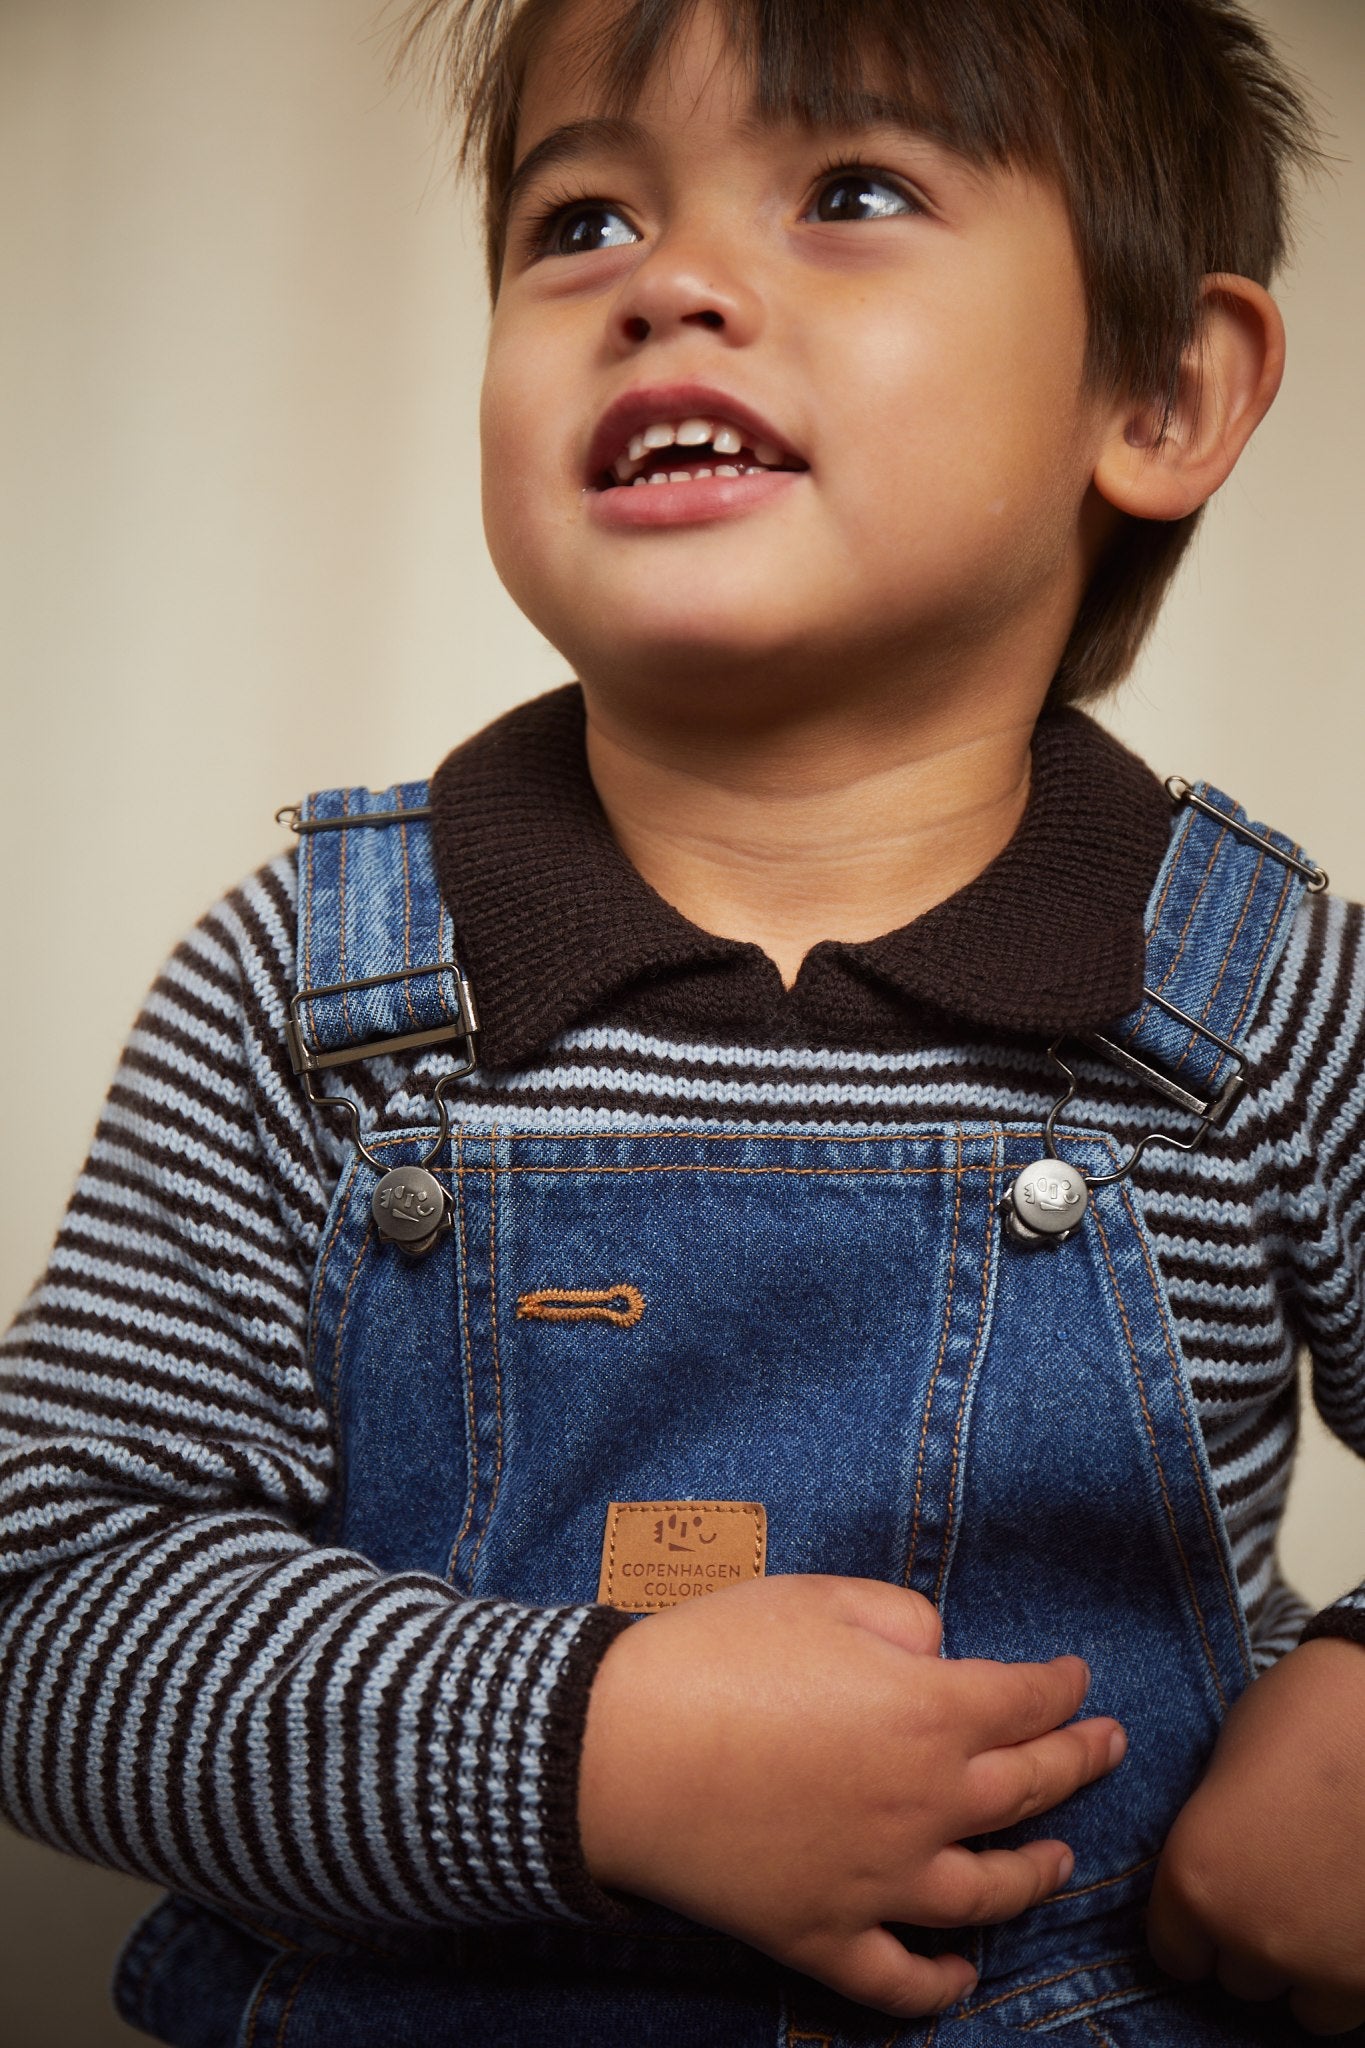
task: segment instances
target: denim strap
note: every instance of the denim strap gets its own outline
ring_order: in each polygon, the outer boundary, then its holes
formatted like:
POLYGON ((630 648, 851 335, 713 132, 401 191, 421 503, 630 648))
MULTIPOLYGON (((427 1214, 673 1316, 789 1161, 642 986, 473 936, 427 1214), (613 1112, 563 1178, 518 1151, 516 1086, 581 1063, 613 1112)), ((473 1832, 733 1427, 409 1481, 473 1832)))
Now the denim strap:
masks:
MULTIPOLYGON (((382 790, 329 790, 309 796, 299 814, 298 980, 291 1045, 297 1064, 429 1033, 451 1036, 468 1032, 474 1019, 470 994, 454 957, 454 930, 436 881, 432 855, 428 783, 412 782, 382 790)), ((1304 896, 1317 883, 1300 847, 1286 835, 1249 821, 1241 806, 1210 784, 1198 783, 1176 798, 1180 813, 1148 903, 1144 1000, 1104 1035, 1106 1042, 1212 1102, 1237 1066, 1223 1047, 1243 1044, 1304 896), (1170 1014, 1179 1010, 1197 1029, 1170 1014)))
POLYGON ((1216 1041, 1240 1048, 1244 1043, 1305 894, 1326 886, 1326 876, 1311 867, 1299 846, 1283 834, 1249 821, 1241 806, 1211 785, 1173 782, 1168 786, 1179 809, 1168 851, 1151 893, 1145 918, 1147 939, 1144 1000, 1104 1035, 1111 1046, 1148 1062, 1168 1078, 1213 1103, 1239 1066, 1216 1041), (1197 1030, 1170 1014, 1180 1010, 1197 1030))
POLYGON ((329 1056, 358 1055, 473 1033, 475 1022, 468 988, 455 960, 453 926, 437 885, 433 863, 427 782, 410 782, 381 791, 333 789, 308 796, 293 824, 300 837, 297 972, 290 1040, 296 1067, 329 1063, 329 1056))

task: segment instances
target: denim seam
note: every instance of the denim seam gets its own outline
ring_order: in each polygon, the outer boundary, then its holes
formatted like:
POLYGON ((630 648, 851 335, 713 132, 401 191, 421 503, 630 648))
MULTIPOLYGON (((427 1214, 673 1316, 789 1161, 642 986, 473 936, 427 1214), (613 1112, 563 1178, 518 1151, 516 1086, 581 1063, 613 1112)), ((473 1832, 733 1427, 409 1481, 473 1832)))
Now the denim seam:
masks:
MULTIPOLYGON (((346 877, 348 833, 344 828, 338 834, 338 877, 339 899, 337 925, 339 964, 338 978, 342 984, 342 1006, 343 1022, 348 1038, 352 1035, 349 1007, 349 997, 344 985, 346 981, 346 877)), ((343 816, 350 817, 350 792, 346 791, 343 798, 343 816)))
POLYGON ((170 1932, 164 1935, 149 1954, 136 1958, 135 1967, 136 1974, 130 1987, 140 2000, 153 1973, 169 1951, 185 1932, 188 1925, 192 1925, 192 1918, 177 1901, 175 1905, 175 1917, 170 1932))
POLYGON ((1121 1321, 1140 1402, 1141 1411, 1156 1472, 1168 1525, 1183 1569, 1203 1648, 1220 1706, 1225 1712, 1228 1703, 1199 1599, 1192 1568, 1181 1536, 1157 1442, 1139 1356, 1126 1306, 1102 1221, 1097 1209, 1092 1211, 1096 1230, 1121 1321))
POLYGON ((1100 2044, 1100 2048, 1115 2048, 1112 2037, 1099 2028, 1090 2018, 1086 2017, 1081 2021, 1086 2030, 1096 2042, 1100 2044))
POLYGON ((1282 878, 1280 899, 1263 939, 1261 950, 1252 973, 1248 980, 1241 1004, 1231 1027, 1226 1035, 1233 1039, 1241 1027, 1256 993, 1262 968, 1266 957, 1279 932, 1286 906, 1294 885, 1293 872, 1286 867, 1282 878))
MULTIPOLYGON (((601 1141, 638 1143, 680 1140, 732 1145, 759 1142, 764 1144, 879 1145, 891 1140, 925 1146, 956 1141, 961 1127, 956 1123, 946 1128, 914 1126, 878 1134, 754 1129, 729 1130, 661 1129, 590 1130, 545 1132, 510 1129, 501 1134, 506 1145, 542 1143, 549 1137, 556 1143, 601 1141)), ((369 1142, 373 1148, 414 1143, 414 1132, 377 1133, 369 1142)), ((1035 1123, 1012 1132, 1008 1127, 1015 1119, 990 1119, 992 1129, 1004 1129, 1007 1136, 1032 1137, 1039 1129, 1035 1123)), ((1060 1135, 1076 1139, 1095 1138, 1095 1131, 1064 1123, 1058 1126, 1060 1135)), ((879 1169, 884 1172, 952 1172, 953 1168, 937 1167, 912 1169, 879 1169)), ((966 1165, 960 1170, 965 1173, 990 1171, 990 1167, 966 1165)), ((508 1166, 503 1171, 544 1171, 549 1169, 508 1166)), ((1100 1134, 1116 1157, 1116 1142, 1106 1134, 1100 1134)), ((573 1167, 558 1170, 578 1172, 584 1169, 573 1167)))
MULTIPOLYGON (((979 2004, 961 2008, 961 2018, 972 2018, 1033 1992, 1043 1990, 1080 1975, 1096 1972, 1141 1959, 1142 1951, 1128 1951, 1115 1956, 1079 1964, 1067 1970, 1042 1979, 1029 1981, 979 2004)), ((1082 2009, 1078 2006, 1073 2008, 1059 2007, 1033 2021, 1020 2023, 1030 2027, 1056 2017, 1063 2011, 1082 2009)), ((1111 1997, 1116 1994, 1109 1992, 1101 1996, 1111 1997)), ((1098 2001, 1083 2001, 1087 2004, 1098 2001)))
POLYGON ((1157 1862, 1160 1852, 1154 1852, 1133 1865, 1109 1877, 1069 1890, 1061 1890, 1050 1895, 1044 1902, 1049 1904, 1082 1897, 1120 1883, 1140 1873, 1157 1862))
POLYGON ((1161 1330, 1189 1457, 1208 1533, 1231 1616, 1244 1674, 1249 1678, 1253 1673, 1244 1642, 1244 1618, 1239 1595, 1229 1577, 1218 1521, 1205 1484, 1180 1374, 1178 1354, 1173 1342, 1144 1230, 1133 1203, 1130 1188, 1123 1187, 1123 1197, 1143 1259, 1153 1299, 1154 1312, 1161 1330))
POLYGON ((1220 828, 1209 854, 1204 870, 1190 903, 1170 960, 1158 986, 1158 994, 1167 987, 1180 966, 1197 913, 1210 886, 1221 854, 1230 837, 1226 829, 1220 828))
MULTIPOLYGON (((980 1361, 990 1286, 993 1275, 999 1230, 988 1226, 972 1349, 964 1375, 952 1440, 952 1459, 948 1478, 944 1532, 933 1604, 940 1606, 956 1527, 957 1511, 955 1492, 961 1453, 961 1441, 967 1403, 980 1361)), ((995 1189, 999 1166, 993 1156, 989 1171, 988 1216, 993 1219, 995 1212, 995 1189)))
POLYGON ((469 1280, 464 1184, 463 1133, 456 1131, 454 1181, 458 1228, 458 1312, 460 1317, 464 1365, 466 1421, 469 1465, 465 1514, 448 1559, 446 1578, 453 1586, 456 1582, 460 1552, 472 1520, 478 1484, 477 1412, 475 1400, 468 1292, 469 1280))
POLYGON ((496 1224, 498 1190, 497 1131, 494 1125, 490 1139, 490 1161, 488 1191, 489 1211, 489 1310, 491 1353, 494 1379, 496 1435, 494 1469, 488 1506, 470 1567, 470 1579, 472 1583, 497 1503, 503 1467, 504 1429, 501 1368, 497 1310, 496 1224))
POLYGON ((537 1319, 551 1321, 601 1320, 622 1327, 633 1327, 642 1319, 647 1303, 641 1291, 630 1283, 623 1282, 604 1289, 566 1289, 546 1288, 524 1292, 517 1296, 516 1319, 537 1319), (612 1302, 625 1302, 625 1307, 612 1307, 612 1302))
MULTIPOLYGON (((308 834, 307 841, 304 885, 305 895, 304 938, 304 985, 309 987, 313 986, 312 953, 312 941, 315 899, 315 834, 308 834)), ((315 1003, 308 1003, 308 1029, 314 1043, 318 1043, 318 1035, 315 1003)))
POLYGON ((1185 812, 1177 838, 1170 852, 1164 883, 1147 925, 1147 937, 1149 943, 1159 929, 1169 895, 1183 866, 1186 846, 1193 830, 1197 813, 1191 808, 1185 812))
MULTIPOLYGON (((1204 872, 1189 907, 1171 959, 1155 993, 1160 994, 1166 988, 1179 967, 1195 915, 1206 892, 1221 849, 1228 835, 1225 829, 1220 829, 1208 858, 1204 872)), ((1150 1012, 1151 1005, 1145 1002, 1124 1042, 1131 1045, 1145 1023, 1150 1012)), ((1153 941, 1159 933, 1159 924, 1154 924, 1152 934, 1153 941)))
MULTIPOLYGON (((410 865, 407 823, 400 823, 399 834, 404 904, 403 961, 405 971, 411 967, 412 907, 410 865)), ((417 1022, 412 996, 412 980, 405 974, 403 990, 409 1025, 415 1029, 417 1022)), ((394 808, 402 813, 403 807, 402 786, 397 784, 394 791, 394 808)))
POLYGON ((289 2020, 300 1991, 306 1981, 322 1960, 322 1956, 319 1954, 314 1956, 303 1965, 297 1975, 281 2014, 275 2038, 275 2048, 284 2048, 289 2020))
POLYGON ((257 1985, 247 2014, 241 2039, 241 2048, 255 2048, 257 2023, 265 1996, 270 1986, 272 1978, 293 1960, 292 1954, 287 1951, 271 1959, 257 1985))
MULTIPOLYGON (((1036 1149, 1012 1161, 929 1167, 812 1167, 808 1168, 708 1166, 685 1162, 653 1162, 638 1166, 587 1166, 503 1165, 498 1170, 506 1174, 613 1174, 655 1172, 701 1172, 756 1175, 761 1174, 842 1177, 958 1177, 1014 1175, 1036 1160, 1036 1149)), ((583 1144, 601 1138, 636 1137, 636 1132, 553 1133, 506 1131, 500 1135, 504 1144, 520 1138, 542 1143, 548 1135, 557 1146, 567 1140, 583 1144)), ((1092 1128, 1067 1127, 1059 1127, 1059 1136, 1101 1147, 1109 1161, 1117 1162, 1120 1148, 1112 1134, 1092 1128)), ((376 1151, 401 1146, 411 1147, 421 1134, 409 1131, 369 1136, 367 1146, 376 1151)), ((856 1137, 845 1140, 816 1139, 813 1143, 842 1142, 868 1145, 899 1141, 899 1132, 886 1137, 856 1137)), ((453 1192, 456 1170, 435 1164, 429 1170, 436 1179, 449 1179, 453 1192)), ((716 1134, 705 1132, 660 1134, 674 1138, 681 1136, 710 1143, 716 1134)), ((935 1134, 935 1142, 956 1141, 957 1132, 935 1134)), ((451 1135, 478 1137, 456 1124, 451 1135)), ((764 1145, 783 1134, 760 1133, 764 1145)), ((1005 1130, 1006 1139, 1035 1135, 1005 1130)), ((460 1170, 474 1174, 485 1170, 474 1165, 460 1170)), ((754 1133, 739 1134, 752 1141, 754 1133)))
MULTIPOLYGON (((935 1392, 946 1357, 952 1325, 960 1233, 962 1182, 960 1170, 955 1181, 952 1235, 942 1330, 936 1363, 926 1391, 918 1451, 911 1532, 908 1553, 903 1575, 903 1584, 909 1588, 912 1579, 918 1544, 926 1450, 935 1392)), ((961 1168, 962 1135, 959 1127, 955 1135, 957 1169, 961 1168)))
MULTIPOLYGON (((899 2028, 879 2044, 877 2048, 916 2048, 918 2021, 909 2029, 899 2028)), ((938 2036, 941 2015, 935 2014, 929 2020, 927 2030, 918 2041, 917 2048, 932 2048, 938 2036)))
POLYGON ((653 1173, 695 1173, 740 1176, 827 1177, 942 1177, 953 1174, 988 1174, 993 1182, 998 1176, 998 1166, 934 1167, 808 1167, 707 1165, 690 1162, 655 1162, 643 1165, 612 1166, 608 1165, 585 1166, 508 1165, 502 1171, 513 1174, 616 1176, 653 1173))
MULTIPOLYGON (((1218 971, 1208 996, 1199 1013, 1200 1023, 1206 1022, 1212 1013, 1231 964, 1237 944, 1255 901, 1265 867, 1266 856, 1262 853, 1258 857, 1246 890, 1240 911, 1226 944, 1218 971)), ((1179 1073, 1200 1040, 1192 1033, 1173 1071, 1179 1073)), ((1216 1076, 1223 1063, 1221 1055, 1212 1070, 1210 1079, 1216 1076)))
MULTIPOLYGON (((1061 2005, 1046 2013, 1020 2023, 1020 2030, 1035 2030, 1059 2019, 1071 2019, 1083 2015, 1091 2009, 1120 2001, 1133 2003, 1133 1987, 1122 1987, 1098 1994, 1070 2005, 1061 2005)), ((1135 1952, 1133 1959, 1140 1959, 1140 1952, 1135 1952)), ((1104 1965, 1094 1965, 1094 1969, 1104 1965)))

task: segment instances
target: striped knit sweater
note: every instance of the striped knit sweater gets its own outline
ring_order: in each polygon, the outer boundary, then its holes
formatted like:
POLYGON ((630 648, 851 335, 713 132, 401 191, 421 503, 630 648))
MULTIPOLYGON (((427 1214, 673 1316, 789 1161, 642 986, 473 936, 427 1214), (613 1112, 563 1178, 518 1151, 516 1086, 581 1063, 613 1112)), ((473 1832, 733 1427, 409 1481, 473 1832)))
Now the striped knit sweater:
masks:
MULTIPOLYGON (((543 1611, 460 1597, 438 1579, 380 1572, 362 1557, 309 1540, 333 1486, 333 1451, 305 1354, 310 1271, 344 1150, 332 1125, 308 1110, 288 1066, 282 1029, 293 978, 295 864, 287 857, 261 872, 208 915, 163 971, 133 1032, 46 1274, 0 1348, 0 1809, 25 1833, 248 1915, 292 1914, 348 1931, 400 1929, 608 1912, 583 1867, 575 1825, 577 1758, 593 1671, 625 1617, 601 1607, 543 1611)), ((1328 897, 1306 903, 1249 1043, 1257 1081, 1218 1141, 1201 1153, 1150 1152, 1137 1180, 1175 1314, 1261 1663, 1298 1640, 1306 1610, 1275 1576, 1274 1544, 1297 1433, 1296 1350, 1310 1348, 1320 1410, 1341 1438, 1365 1455, 1365 952, 1360 911, 1328 897)), ((519 1057, 497 1057, 462 1084, 467 1118, 510 1130, 790 1122, 849 1133, 966 1116, 1042 1121, 1053 1091, 1038 1038, 921 1011, 900 1044, 753 1043, 723 1031, 686 1037, 649 1028, 650 977, 613 1003, 586 990, 588 1014, 519 1057)), ((352 1070, 367 1125, 423 1121, 443 1054, 352 1070)), ((1133 1138, 1148 1126, 1151 1104, 1125 1075, 1094 1064, 1071 1116, 1133 1138)), ((1313 1625, 1365 1641, 1365 1593, 1354 1592, 1313 1625)), ((699 987, 718 962, 754 951, 711 942, 699 987)), ((526 864, 512 860, 509 887, 526 895, 526 864)))

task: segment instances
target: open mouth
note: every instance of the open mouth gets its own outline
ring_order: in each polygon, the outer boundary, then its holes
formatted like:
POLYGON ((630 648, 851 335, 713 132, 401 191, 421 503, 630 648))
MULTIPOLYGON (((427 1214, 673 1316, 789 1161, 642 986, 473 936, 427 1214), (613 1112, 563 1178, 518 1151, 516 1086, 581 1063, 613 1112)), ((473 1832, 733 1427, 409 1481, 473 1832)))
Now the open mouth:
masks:
POLYGON ((807 464, 769 441, 746 439, 745 430, 726 419, 698 416, 652 423, 633 434, 610 466, 596 473, 592 487, 600 491, 697 482, 712 478, 730 479, 779 471, 805 471, 807 464))

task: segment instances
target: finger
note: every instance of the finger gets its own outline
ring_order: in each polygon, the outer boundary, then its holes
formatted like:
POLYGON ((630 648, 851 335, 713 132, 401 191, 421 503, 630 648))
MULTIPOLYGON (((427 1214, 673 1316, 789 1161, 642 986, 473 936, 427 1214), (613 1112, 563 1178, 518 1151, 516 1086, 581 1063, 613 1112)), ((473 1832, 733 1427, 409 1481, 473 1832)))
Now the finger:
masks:
POLYGON ((1000 1664, 983 1660, 956 1660, 947 1667, 959 1692, 970 1748, 978 1752, 1026 1741, 1062 1726, 1079 1711, 1090 1685, 1090 1672, 1082 1659, 1068 1656, 1045 1663, 1000 1664))
POLYGON ((1038 1904, 1066 1883, 1075 1865, 1070 1849, 1058 1840, 1028 1843, 1016 1850, 987 1850, 975 1852, 954 1844, 936 1856, 925 1874, 929 1888, 929 1904, 918 1901, 912 1917, 920 1924, 938 1927, 999 1924, 1038 1904))
POLYGON ((844 1617, 914 1655, 937 1656, 942 1643, 942 1622, 938 1611, 927 1598, 912 1590, 881 1581, 845 1578, 831 1581, 837 1588, 844 1617))
POLYGON ((941 2011, 974 1991, 978 1974, 964 1957, 949 1954, 930 1958, 911 1952, 884 1927, 877 1927, 835 1947, 800 1950, 780 1958, 844 1996, 897 2017, 916 2018, 941 2011))
POLYGON ((1294 1993, 1290 2000, 1290 2010, 1309 2033, 1320 2037, 1335 2036, 1350 2032, 1365 2024, 1365 1997, 1326 1991, 1302 1990, 1294 1993))
POLYGON ((1266 2003, 1279 1997, 1291 1988, 1292 1979, 1277 1969, 1252 1957, 1224 1949, 1218 1953, 1216 1973, 1219 1982, 1232 1996, 1250 2003, 1266 2003))
POLYGON ((1146 1932, 1149 1948, 1158 1966, 1170 1976, 1183 1983, 1193 1983, 1209 1977, 1218 1959, 1216 1945, 1178 1894, 1164 1863, 1159 1864, 1146 1919, 1146 1932))
POLYGON ((1008 1748, 999 1748, 970 1759, 967 1774, 969 1820, 962 1833, 989 1833, 1045 1812, 1113 1769, 1126 1751, 1126 1737, 1119 1724, 1106 1718, 1072 1725, 1008 1748))

